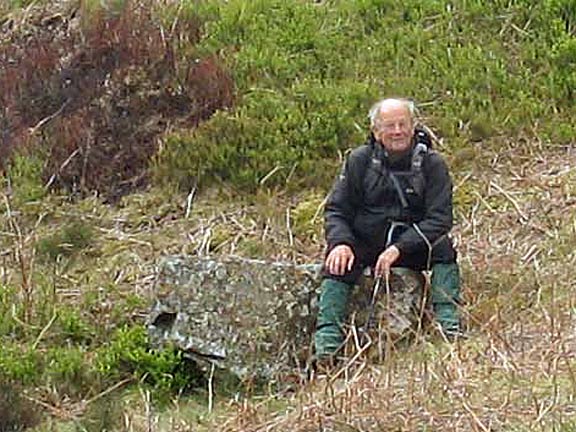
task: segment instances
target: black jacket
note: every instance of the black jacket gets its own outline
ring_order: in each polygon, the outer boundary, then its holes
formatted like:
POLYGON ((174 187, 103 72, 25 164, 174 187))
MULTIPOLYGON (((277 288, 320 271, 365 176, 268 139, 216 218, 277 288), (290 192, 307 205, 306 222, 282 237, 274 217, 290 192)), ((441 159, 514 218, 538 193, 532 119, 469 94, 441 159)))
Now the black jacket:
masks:
POLYGON ((452 184, 447 166, 439 154, 430 150, 423 155, 420 170, 414 170, 411 153, 401 160, 392 163, 384 148, 371 136, 365 144, 350 153, 330 194, 325 207, 325 225, 326 237, 329 249, 340 244, 348 244, 355 250, 359 248, 368 248, 374 250, 384 250, 391 222, 403 222, 408 225, 393 241, 402 254, 414 254, 427 253, 428 247, 422 233, 432 245, 441 240, 451 229, 453 224, 452 203, 452 184), (417 224, 421 234, 412 225, 417 224), (403 198, 397 189, 402 189, 403 198))

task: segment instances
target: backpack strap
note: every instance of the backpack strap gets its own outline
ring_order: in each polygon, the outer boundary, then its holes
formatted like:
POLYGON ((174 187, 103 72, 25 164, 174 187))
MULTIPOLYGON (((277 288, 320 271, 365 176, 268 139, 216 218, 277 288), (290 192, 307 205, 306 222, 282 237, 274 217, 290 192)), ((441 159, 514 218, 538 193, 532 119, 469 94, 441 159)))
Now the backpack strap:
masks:
POLYGON ((415 130, 415 144, 414 148, 412 152, 412 169, 416 172, 421 172, 424 155, 430 151, 432 147, 432 141, 429 134, 427 133, 425 129, 421 127, 417 127, 415 130))
POLYGON ((412 152, 411 165, 411 170, 413 174, 414 184, 416 191, 419 194, 423 193, 425 186, 425 179, 422 170, 423 161, 426 155, 434 151, 431 148, 432 142, 429 134, 422 128, 416 128, 415 133, 415 145, 412 152))
MULTIPOLYGON (((423 193, 425 186, 425 181, 422 169, 423 161, 426 155, 431 152, 432 141, 429 134, 422 127, 417 127, 414 134, 415 144, 412 150, 411 161, 411 171, 415 189, 418 194, 423 193)), ((377 147, 374 147, 370 157, 368 160, 366 174, 369 187, 374 187, 380 177, 385 176, 389 178, 398 196, 403 209, 407 209, 409 204, 404 192, 398 179, 394 173, 386 168, 378 157, 378 152, 377 147)), ((379 145, 373 142, 374 146, 379 145)))
POLYGON ((407 209, 409 207, 408 202, 405 195, 397 178, 392 172, 388 170, 388 176, 392 183, 397 193, 401 203, 403 209, 407 209))
POLYGON ((412 152, 411 167, 413 172, 420 173, 422 170, 422 165, 424 157, 429 151, 425 145, 421 143, 417 143, 414 148, 412 152))

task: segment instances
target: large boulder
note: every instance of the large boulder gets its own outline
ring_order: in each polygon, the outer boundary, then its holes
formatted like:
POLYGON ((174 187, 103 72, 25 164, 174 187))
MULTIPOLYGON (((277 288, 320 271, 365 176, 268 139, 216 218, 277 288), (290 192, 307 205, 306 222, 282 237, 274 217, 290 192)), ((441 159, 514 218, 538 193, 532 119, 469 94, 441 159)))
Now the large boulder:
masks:
MULTIPOLYGON (((311 345, 315 321, 320 280, 319 265, 297 265, 229 257, 215 259, 181 256, 170 256, 162 260, 154 290, 155 304, 149 316, 148 327, 151 342, 157 347, 174 345, 201 364, 214 364, 227 369, 242 379, 261 377, 274 381, 293 375, 295 371, 303 367, 312 352, 311 345)), ((387 341, 407 337, 418 325, 423 296, 424 279, 421 274, 404 269, 393 271, 389 284, 380 283, 372 325, 387 341)), ((357 329, 364 327, 370 313, 374 284, 372 279, 365 277, 362 284, 355 290, 351 307, 351 320, 357 329)), ((362 338, 362 343, 383 338, 362 338)))

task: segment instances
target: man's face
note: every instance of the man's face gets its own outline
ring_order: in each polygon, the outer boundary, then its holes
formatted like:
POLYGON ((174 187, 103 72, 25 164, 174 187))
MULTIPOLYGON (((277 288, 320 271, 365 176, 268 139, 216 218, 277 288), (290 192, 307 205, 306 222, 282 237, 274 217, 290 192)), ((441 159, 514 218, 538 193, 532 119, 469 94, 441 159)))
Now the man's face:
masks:
POLYGON ((403 106, 387 107, 381 110, 380 114, 375 123, 373 131, 375 137, 386 149, 389 153, 401 153, 406 151, 411 147, 414 128, 411 114, 407 107, 403 106))

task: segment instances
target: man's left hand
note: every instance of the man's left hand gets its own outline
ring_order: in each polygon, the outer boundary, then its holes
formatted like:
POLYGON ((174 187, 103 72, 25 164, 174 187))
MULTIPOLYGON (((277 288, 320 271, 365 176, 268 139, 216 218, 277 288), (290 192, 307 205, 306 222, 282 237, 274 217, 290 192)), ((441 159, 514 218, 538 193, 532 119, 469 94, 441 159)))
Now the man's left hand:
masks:
POLYGON ((395 263, 400 256, 400 251, 396 246, 392 245, 386 249, 379 255, 375 268, 375 276, 378 277, 385 276, 389 275, 391 266, 395 263))

